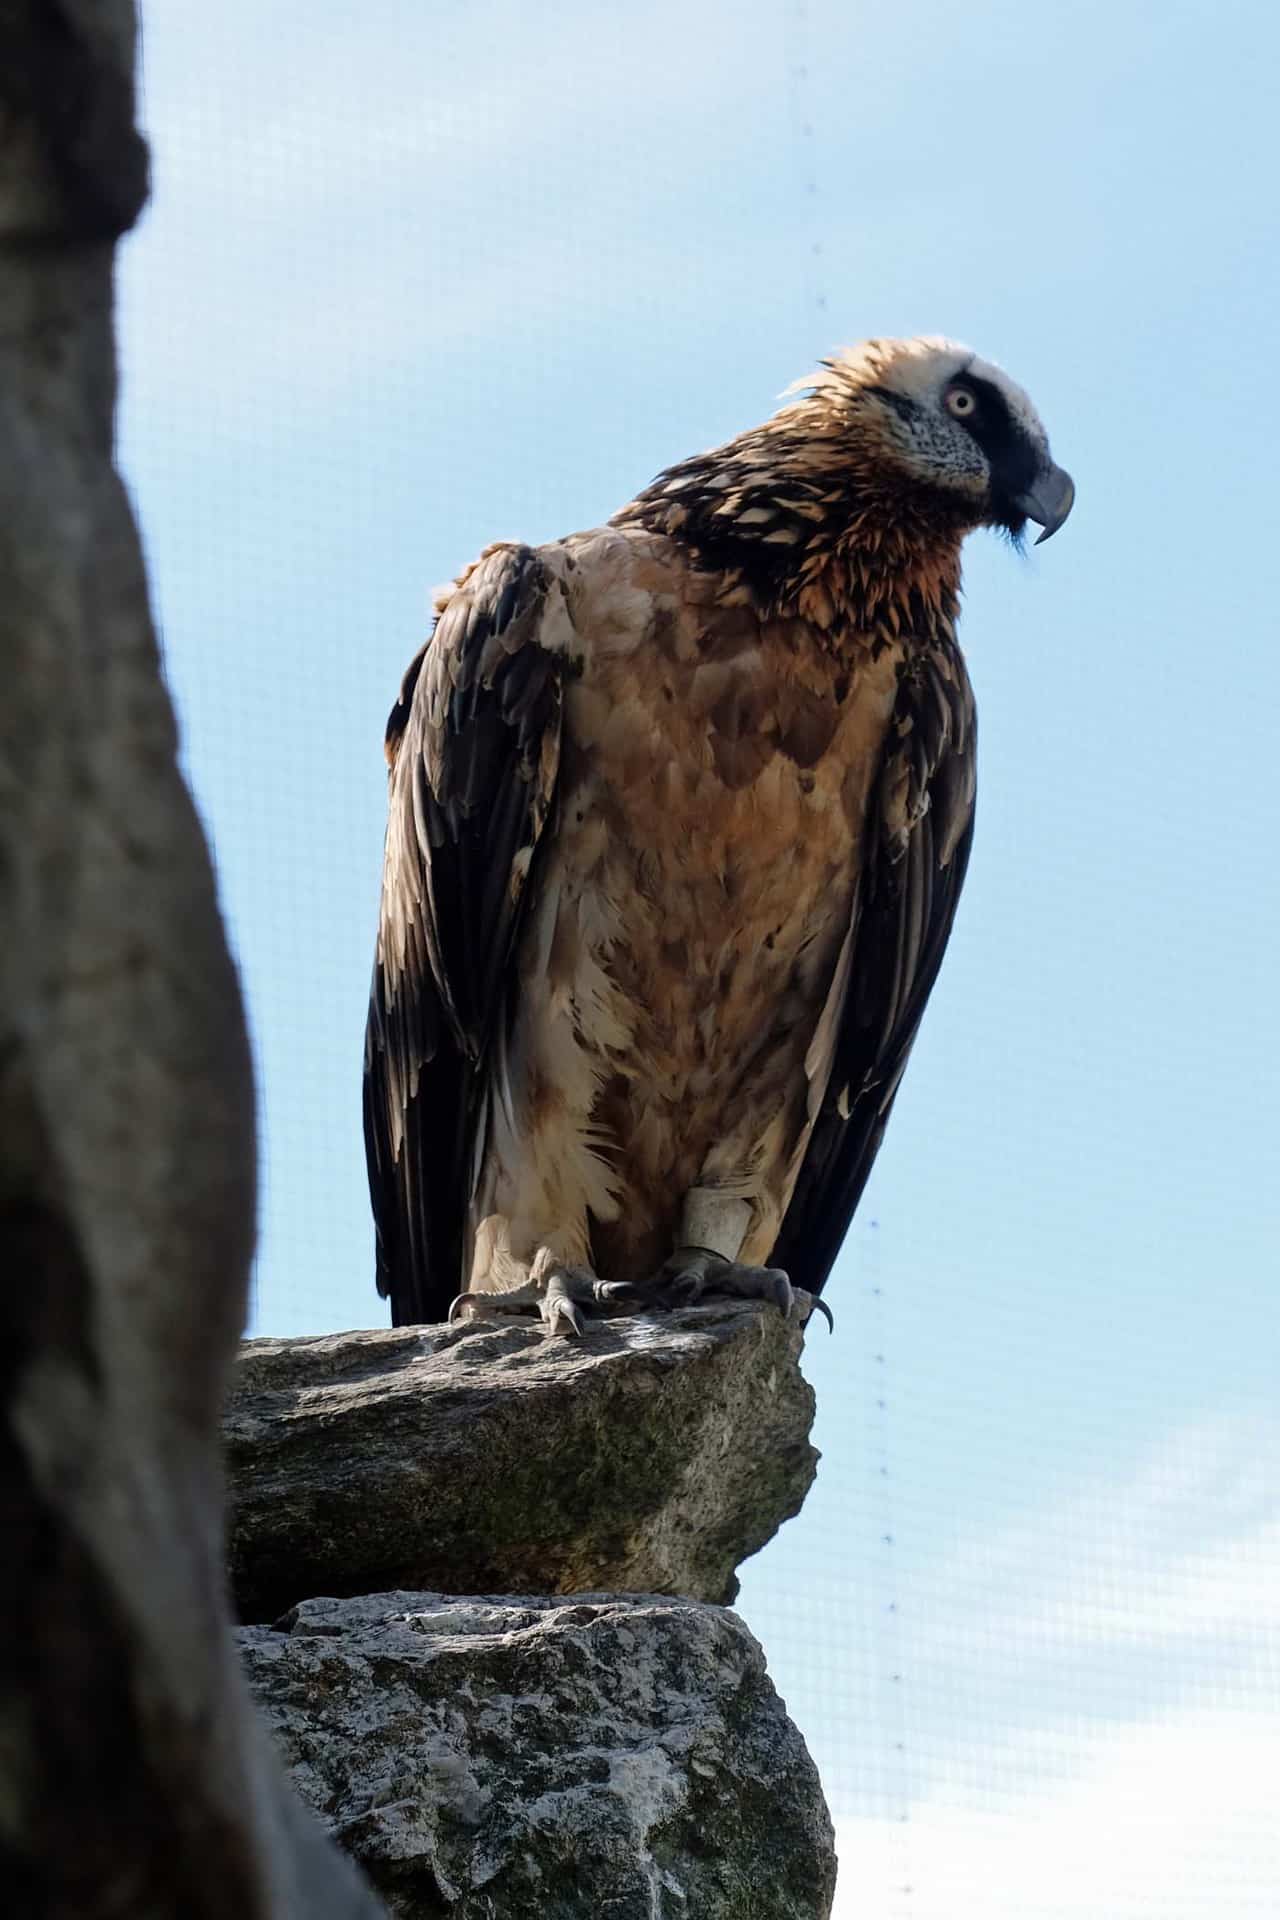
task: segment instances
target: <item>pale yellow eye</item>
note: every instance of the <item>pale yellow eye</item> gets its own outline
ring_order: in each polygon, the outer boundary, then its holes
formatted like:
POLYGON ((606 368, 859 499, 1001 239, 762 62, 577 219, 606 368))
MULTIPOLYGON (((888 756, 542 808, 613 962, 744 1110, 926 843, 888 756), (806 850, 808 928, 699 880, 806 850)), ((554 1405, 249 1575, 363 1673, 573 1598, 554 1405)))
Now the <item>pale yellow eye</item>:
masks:
POLYGON ((971 419, 977 412, 977 402, 971 391, 963 387, 954 387, 947 391, 944 402, 949 412, 958 419, 965 420, 971 419))

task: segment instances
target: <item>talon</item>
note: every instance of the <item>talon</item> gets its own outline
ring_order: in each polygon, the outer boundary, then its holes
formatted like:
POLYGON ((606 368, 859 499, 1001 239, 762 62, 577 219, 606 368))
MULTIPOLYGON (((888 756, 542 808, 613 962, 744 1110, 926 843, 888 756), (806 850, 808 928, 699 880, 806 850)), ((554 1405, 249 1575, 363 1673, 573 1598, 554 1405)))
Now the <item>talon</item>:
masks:
POLYGON ((547 1335, 551 1337, 581 1338, 584 1330, 582 1319, 573 1303, 566 1299, 549 1302, 542 1315, 547 1335))
MULTIPOLYGON (((799 1302, 810 1297, 794 1287, 783 1269, 742 1265, 708 1249, 684 1247, 677 1250, 660 1269, 651 1289, 666 1308, 692 1304, 700 1299, 718 1294, 773 1303, 785 1319, 791 1316, 799 1302)), ((830 1311, 822 1302, 812 1302, 830 1319, 830 1311)))
POLYGON ((760 1270, 759 1297, 773 1301, 784 1318, 789 1318, 795 1302, 796 1292, 792 1287, 788 1275, 780 1269, 764 1268, 760 1270))
POLYGON ((481 1291, 465 1291, 456 1296, 448 1309, 447 1324, 457 1324, 473 1317, 466 1309, 474 1309, 474 1316, 480 1318, 510 1313, 522 1313, 540 1307, 541 1291, 532 1285, 506 1291, 495 1292, 481 1291))
POLYGON ((640 1305, 644 1297, 639 1288, 628 1282, 613 1282, 597 1280, 592 1285, 591 1298, 600 1305, 640 1305))
POLYGON ((729 1264, 723 1257, 708 1250, 694 1247, 681 1247, 668 1257, 650 1284, 649 1291, 664 1308, 671 1309, 696 1304, 706 1292, 716 1292, 720 1273, 728 1272, 729 1264))
POLYGON ((816 1313, 821 1314, 826 1320, 830 1331, 834 1333, 834 1315, 828 1304, 819 1296, 806 1293, 805 1290, 796 1289, 796 1304, 807 1302, 807 1310, 805 1314, 805 1322, 816 1313))
POLYGON ((690 1306, 696 1304, 706 1289, 707 1275, 696 1268, 684 1268, 666 1275, 662 1282, 662 1289, 671 1304, 677 1306, 690 1306))
POLYGON ((447 1315, 447 1324, 457 1324, 483 1315, 484 1295, 475 1292, 463 1291, 450 1304, 447 1315), (468 1309, 473 1307, 476 1311, 474 1316, 468 1309))
POLYGON ((747 1266, 731 1262, 709 1277, 708 1291, 727 1293, 737 1298, 757 1299, 774 1304, 784 1318, 789 1317, 794 1303, 795 1292, 786 1273, 781 1269, 747 1266))
POLYGON ((584 1330, 582 1319, 572 1299, 564 1275, 553 1275, 548 1281, 540 1312, 548 1335, 581 1338, 584 1330))

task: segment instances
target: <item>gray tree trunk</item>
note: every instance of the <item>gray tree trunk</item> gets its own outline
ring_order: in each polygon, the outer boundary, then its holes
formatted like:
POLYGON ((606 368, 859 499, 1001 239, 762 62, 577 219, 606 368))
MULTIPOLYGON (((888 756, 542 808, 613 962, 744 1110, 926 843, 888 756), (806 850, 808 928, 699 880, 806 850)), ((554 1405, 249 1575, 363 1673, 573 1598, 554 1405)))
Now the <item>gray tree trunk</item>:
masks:
POLYGON ((240 999, 219 916, 208 850, 176 763, 175 724, 159 670, 136 531, 113 459, 112 249, 146 197, 146 151, 133 125, 134 16, 130 0, 0 0, 0 1887, 6 1912, 34 1916, 359 1916, 380 1911, 292 1798, 260 1736, 231 1647, 223 1570, 223 1491, 216 1433, 225 1380, 244 1314, 254 1215, 254 1094, 240 999))

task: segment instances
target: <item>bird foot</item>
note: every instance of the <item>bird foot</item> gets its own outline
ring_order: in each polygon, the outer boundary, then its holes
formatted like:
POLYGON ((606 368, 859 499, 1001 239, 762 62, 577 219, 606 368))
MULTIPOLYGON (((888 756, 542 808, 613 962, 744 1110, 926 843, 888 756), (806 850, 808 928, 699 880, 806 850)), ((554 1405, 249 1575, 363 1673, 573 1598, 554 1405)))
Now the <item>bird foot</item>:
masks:
POLYGON ((585 1331, 584 1308, 607 1313, 680 1308, 716 1295, 771 1301, 785 1318, 796 1318, 803 1325, 816 1310, 834 1327, 833 1315, 824 1301, 802 1289, 794 1288, 782 1269, 739 1264, 706 1249, 685 1247, 672 1254, 650 1282, 639 1284, 603 1281, 588 1268, 547 1261, 540 1255, 526 1285, 502 1291, 465 1291, 456 1297, 449 1308, 448 1323, 522 1315, 539 1318, 547 1334, 580 1339, 585 1331))
POLYGON ((504 1291, 468 1291, 457 1296, 449 1308, 448 1319, 452 1325, 468 1319, 527 1314, 537 1315, 548 1334, 579 1338, 584 1332, 582 1305, 617 1310, 642 1303, 640 1294, 627 1284, 603 1281, 587 1268, 548 1264, 541 1273, 520 1287, 504 1291))
POLYGON ((779 1268, 744 1265, 704 1248, 686 1247, 677 1250, 667 1259, 649 1286, 658 1304, 671 1307, 693 1304, 708 1296, 722 1295, 773 1302, 785 1318, 797 1318, 803 1325, 815 1311, 823 1314, 833 1331, 834 1317, 825 1302, 805 1290, 793 1287, 787 1274, 779 1268))

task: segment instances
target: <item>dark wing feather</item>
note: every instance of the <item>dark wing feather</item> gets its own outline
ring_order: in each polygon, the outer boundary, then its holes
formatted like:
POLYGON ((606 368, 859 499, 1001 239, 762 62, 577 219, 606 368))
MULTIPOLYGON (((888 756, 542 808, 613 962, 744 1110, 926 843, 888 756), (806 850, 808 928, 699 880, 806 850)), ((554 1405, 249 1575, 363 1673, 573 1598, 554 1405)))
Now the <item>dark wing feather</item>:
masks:
POLYGON ((948 940, 968 861, 973 828, 976 761, 976 714, 967 675, 955 645, 937 643, 905 665, 869 811, 844 1002, 838 1017, 829 1079, 771 1262, 786 1270, 796 1285, 819 1292, 836 1258, 873 1165, 897 1090, 948 940))
POLYGON ((525 546, 491 548, 454 591, 407 676, 387 727, 390 797, 379 930, 365 1048, 364 1129, 376 1237, 378 1290, 391 1299, 395 1325, 442 1319, 460 1287, 476 1131, 481 1122, 489 1047, 505 1008, 514 948, 524 918, 533 856, 554 805, 559 759, 563 654, 545 644, 549 614, 564 612, 559 586, 538 554, 525 546))

